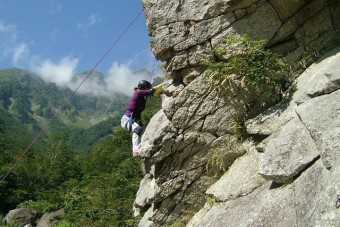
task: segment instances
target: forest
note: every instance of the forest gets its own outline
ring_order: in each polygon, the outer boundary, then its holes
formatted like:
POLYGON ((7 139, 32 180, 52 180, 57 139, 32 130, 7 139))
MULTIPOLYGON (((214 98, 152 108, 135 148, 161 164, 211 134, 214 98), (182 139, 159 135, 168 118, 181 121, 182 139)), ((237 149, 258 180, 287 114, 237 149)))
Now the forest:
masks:
MULTIPOLYGON (((55 222, 57 226, 136 226, 138 220, 132 217, 133 202, 142 176, 140 160, 132 157, 131 146, 131 135, 120 127, 120 119, 126 105, 127 97, 119 99, 125 101, 117 104, 110 111, 116 113, 111 115, 105 120, 91 126, 80 127, 76 124, 69 124, 61 118, 54 119, 47 131, 28 151, 4 180, 0 180, 0 217, 3 218, 9 210, 17 208, 29 208, 36 211, 38 218, 49 212, 64 209, 65 215, 55 222)), ((52 105, 50 99, 60 96, 59 89, 51 84, 46 85, 30 75, 13 76, 16 72, 10 71, 13 78, 19 78, 21 82, 12 80, 0 73, 0 164, 0 175, 4 175, 16 161, 41 128, 38 120, 46 119, 47 110, 44 106, 52 105), (47 96, 43 87, 49 87, 48 91, 53 92, 53 96, 47 96), (46 105, 38 105, 36 100, 44 101, 46 105), (29 83, 23 83, 23 78, 30 79, 29 83), (36 96, 39 92, 45 95, 36 96)), ((82 96, 83 104, 86 105, 87 113, 80 108, 74 100, 65 112, 76 118, 90 113, 97 114, 88 107, 103 105, 107 110, 107 105, 100 104, 103 100, 91 98, 93 104, 89 105, 82 96)), ((152 97, 148 100, 146 109, 143 113, 142 119, 145 126, 160 108, 161 102, 159 97, 152 97)))

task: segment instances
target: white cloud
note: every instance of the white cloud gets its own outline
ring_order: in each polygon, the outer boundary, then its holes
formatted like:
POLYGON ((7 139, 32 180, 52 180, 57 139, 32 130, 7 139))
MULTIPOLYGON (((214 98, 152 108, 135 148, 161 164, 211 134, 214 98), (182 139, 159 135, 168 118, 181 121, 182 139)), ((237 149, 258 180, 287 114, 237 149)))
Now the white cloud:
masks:
POLYGON ((60 12, 62 9, 62 5, 58 4, 59 5, 56 5, 54 9, 53 8, 51 12, 54 13, 60 12))
MULTIPOLYGON (((17 66, 27 60, 26 64, 30 64, 30 70, 38 74, 47 82, 53 82, 60 86, 68 87, 73 90, 78 87, 84 78, 85 77, 75 77, 76 69, 80 60, 72 57, 65 57, 58 61, 54 61, 49 59, 44 59, 38 55, 31 54, 30 47, 34 42, 27 43, 19 39, 17 35, 19 33, 14 25, 8 24, 0 20, 0 59, 3 58, 11 59, 13 64, 17 66)), ((141 59, 149 65, 153 60, 149 52, 145 53, 144 52, 140 55, 137 55, 126 63, 122 64, 114 62, 108 71, 104 76, 104 82, 94 75, 91 75, 81 86, 78 92, 85 94, 112 96, 113 93, 121 93, 129 96, 133 93, 133 89, 141 79, 150 80, 150 73, 152 69, 152 65, 147 66, 149 71, 134 72, 131 66, 137 62, 141 63, 141 59)), ((102 19, 95 14, 91 14, 85 26, 92 26, 102 21, 102 19)), ((58 36, 58 30, 54 30, 50 35, 51 35, 52 40, 58 36)))
POLYGON ((18 33, 16 28, 14 25, 8 24, 5 22, 0 20, 0 37, 2 46, 7 46, 16 42, 17 40, 17 33, 18 33))
MULTIPOLYGON (((88 94, 98 96, 107 96, 111 97, 115 93, 125 94, 126 95, 131 96, 134 90, 140 80, 150 80, 151 71, 147 70, 143 70, 135 72, 131 69, 130 64, 121 64, 114 62, 108 72, 104 75, 103 79, 95 74, 98 72, 94 72, 91 74, 85 73, 80 76, 75 74, 75 70, 79 61, 78 59, 67 57, 59 61, 59 63, 54 63, 50 60, 46 60, 42 61, 31 70, 35 72, 48 82, 53 82, 62 87, 67 87, 73 90, 79 87, 77 93, 84 94, 88 94), (84 82, 85 76, 87 78, 84 82)), ((40 59, 35 59, 36 63, 40 59)))
POLYGON ((87 28, 93 26, 98 23, 102 22, 103 20, 99 15, 92 13, 87 19, 86 21, 81 21, 77 23, 77 28, 87 28))
POLYGON ((162 68, 161 70, 162 63, 163 64, 161 61, 157 61, 154 56, 150 49, 144 49, 136 54, 131 58, 131 62, 138 63, 141 65, 138 67, 146 67, 153 75, 153 77, 162 76, 163 76, 164 72, 162 68))
MULTIPOLYGON (((70 57, 65 57, 58 61, 54 61, 49 59, 44 59, 40 56, 31 53, 30 48, 34 43, 33 41, 29 43, 19 40, 18 36, 19 32, 17 31, 16 26, 8 24, 0 20, 0 59, 3 58, 11 59, 14 65, 17 66, 24 63, 31 65, 30 70, 38 74, 47 82, 53 82, 60 86, 68 87, 73 90, 78 87, 84 78, 80 76, 76 77, 76 69, 80 60, 81 59, 70 57)), ((154 62, 153 57, 150 53, 150 51, 144 51, 132 58, 126 63, 121 63, 113 62, 109 70, 104 76, 104 81, 100 80, 96 75, 92 75, 83 83, 78 91, 78 93, 107 96, 112 96, 114 92, 124 94, 130 96, 133 92, 133 88, 137 86, 138 82, 143 79, 149 80, 154 62), (132 65, 136 67, 136 63, 140 64, 143 68, 143 61, 148 68, 142 71, 136 72, 132 69, 132 65)), ((101 22, 101 18, 94 14, 91 14, 86 26, 94 25, 97 23, 101 22)), ((58 30, 54 30, 50 35, 52 39, 58 37, 58 30)))
POLYGON ((0 21, 0 54, 1 58, 4 58, 11 59, 14 65, 18 67, 19 61, 25 60, 24 59, 28 56, 29 50, 29 45, 26 43, 22 41, 19 42, 18 37, 18 32, 16 26, 7 23, 3 21, 0 21))
POLYGON ((148 80, 150 76, 150 75, 149 71, 145 71, 135 72, 132 71, 127 64, 123 64, 113 63, 108 73, 105 78, 105 81, 107 85, 107 90, 112 93, 112 92, 116 92, 121 93, 127 95, 131 95, 133 92, 133 88, 137 86, 138 82, 141 80, 148 80))
POLYGON ((23 43, 21 44, 20 44, 16 47, 14 47, 13 51, 13 55, 12 60, 14 65, 17 66, 19 65, 19 62, 27 57, 29 52, 29 48, 27 44, 23 43))
POLYGON ((79 87, 78 93, 85 94, 100 96, 107 96, 112 97, 113 94, 116 93, 124 94, 129 96, 133 94, 134 89, 138 84, 139 80, 148 80, 150 77, 150 71, 143 71, 135 72, 130 68, 129 64, 121 64, 114 62, 108 72, 104 76, 103 81, 96 75, 97 71, 89 75, 88 73, 82 76, 73 79, 72 83, 66 84, 72 89, 77 87, 82 83, 80 89, 79 87), (84 81, 85 76, 88 78, 84 81))
POLYGON ((81 28, 84 27, 83 23, 82 22, 78 22, 77 24, 77 28, 81 28))
POLYGON ((11 31, 12 29, 13 31, 13 26, 7 24, 3 21, 0 21, 0 32, 3 33, 7 33, 11 31))
POLYGON ((77 66, 79 60, 74 58, 66 57, 65 57, 58 63, 57 64, 48 59, 43 61, 40 65, 35 66, 33 70, 42 77, 45 81, 52 82, 53 82, 60 86, 70 86, 71 88, 71 83, 74 76, 75 70, 77 66))
POLYGON ((90 24, 91 26, 94 25, 99 22, 102 22, 102 18, 97 15, 92 13, 89 19, 90 19, 90 24))
POLYGON ((59 13, 62 9, 62 5, 58 3, 53 0, 51 0, 49 1, 50 9, 50 13, 54 14, 55 13, 59 13))

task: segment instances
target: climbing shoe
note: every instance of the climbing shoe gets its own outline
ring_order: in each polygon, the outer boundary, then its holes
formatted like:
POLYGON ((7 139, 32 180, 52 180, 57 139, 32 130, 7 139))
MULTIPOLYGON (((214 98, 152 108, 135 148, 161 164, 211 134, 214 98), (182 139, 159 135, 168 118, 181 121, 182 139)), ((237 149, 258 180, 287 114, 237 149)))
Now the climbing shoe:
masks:
POLYGON ((134 129, 133 133, 135 133, 139 136, 141 136, 144 130, 145 129, 141 126, 138 126, 134 129))

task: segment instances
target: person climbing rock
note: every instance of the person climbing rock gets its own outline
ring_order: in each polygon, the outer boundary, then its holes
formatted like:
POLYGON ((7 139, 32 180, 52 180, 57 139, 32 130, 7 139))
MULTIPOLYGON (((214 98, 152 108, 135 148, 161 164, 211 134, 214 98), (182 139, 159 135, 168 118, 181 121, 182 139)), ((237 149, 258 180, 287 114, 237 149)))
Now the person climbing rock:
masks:
POLYGON ((133 156, 136 157, 140 156, 140 147, 141 137, 144 131, 144 127, 142 126, 141 119, 141 114, 144 109, 146 104, 147 98, 153 95, 155 90, 152 87, 151 83, 145 80, 141 80, 136 87, 132 97, 126 111, 121 119, 121 127, 122 127, 132 133, 133 156))

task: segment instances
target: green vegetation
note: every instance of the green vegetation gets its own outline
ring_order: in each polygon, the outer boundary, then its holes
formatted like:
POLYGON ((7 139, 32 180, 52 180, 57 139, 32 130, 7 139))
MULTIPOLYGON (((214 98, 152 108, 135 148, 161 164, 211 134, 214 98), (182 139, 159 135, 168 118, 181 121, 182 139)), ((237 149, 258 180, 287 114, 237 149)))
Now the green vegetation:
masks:
MULTIPOLYGON (((65 209, 66 215, 62 221, 62 226, 68 226, 64 223, 70 223, 75 226, 119 226, 135 226, 137 221, 131 217, 133 203, 142 175, 138 161, 131 156, 131 135, 123 129, 117 128, 112 136, 108 137, 94 147, 88 155, 80 156, 72 152, 68 146, 67 137, 56 137, 45 145, 43 150, 32 150, 27 153, 17 167, 0 185, 0 210, 3 215, 10 210, 18 206, 35 209, 40 217, 45 212, 55 211, 61 208, 65 209)), ((17 156, 12 153, 6 153, 5 157, 2 153, 0 163, 2 174, 7 170, 17 156)))
MULTIPOLYGON (((27 71, 16 69, 0 70, 0 143, 2 150, 6 150, 10 152, 15 152, 28 144, 40 131, 72 91, 69 89, 57 87, 54 83, 44 83, 38 76, 27 71)), ((120 120, 120 115, 125 109, 128 103, 129 97, 118 95, 112 98, 102 97, 95 97, 76 94, 55 119, 50 124, 46 131, 38 142, 38 146, 43 146, 45 141, 52 137, 62 135, 68 137, 67 141, 68 145, 72 151, 81 154, 86 154, 100 141, 113 132, 114 127, 120 120)))
POLYGON ((64 208, 66 213, 62 223, 71 223, 76 226, 129 226, 135 226, 137 220, 131 217, 132 206, 142 175, 138 161, 131 156, 131 135, 124 130, 119 128, 115 132, 113 136, 107 138, 93 149, 88 156, 78 156, 70 151, 64 138, 56 138, 47 145, 44 151, 35 150, 27 154, 16 169, 2 183, 0 189, 1 193, 0 202, 3 214, 16 206, 35 209, 40 217, 44 213, 64 208))
POLYGON ((235 118, 233 123, 230 128, 232 133, 238 140, 242 141, 246 139, 248 135, 247 132, 245 124, 245 118, 235 118))
POLYGON ((234 36, 229 39, 226 47, 214 51, 217 56, 228 56, 223 60, 215 62, 209 62, 205 64, 213 75, 213 80, 220 82, 226 79, 231 81, 235 76, 242 78, 246 84, 253 86, 258 86, 262 84, 268 84, 266 85, 276 86, 282 82, 282 76, 287 69, 287 66, 284 60, 265 48, 266 41, 264 40, 256 41, 250 40, 249 36, 245 35, 241 37, 234 36))
MULTIPOLYGON (((220 85, 227 90, 235 86, 242 86, 246 85, 246 87, 239 87, 242 89, 259 90, 272 92, 273 99, 278 99, 281 91, 279 88, 286 83, 286 76, 288 72, 288 67, 283 58, 278 56, 265 47, 267 40, 261 40, 257 41, 251 40, 249 36, 245 35, 241 37, 237 36, 230 36, 225 47, 214 51, 217 61, 204 63, 212 77, 212 82, 216 85, 220 85)), ((246 103, 244 106, 244 113, 236 118, 230 128, 233 139, 231 139, 220 147, 212 149, 209 153, 209 158, 207 162, 207 169, 210 174, 216 176, 220 176, 227 170, 234 160, 246 152, 243 148, 240 147, 241 142, 247 138, 247 134, 244 123, 249 116, 253 103, 246 103)))
POLYGON ((213 196, 207 199, 209 200, 207 202, 210 207, 211 207, 216 204, 216 198, 213 196))
MULTIPOLYGON (((121 97, 109 103, 105 100, 83 96, 76 96, 60 117, 54 119, 46 132, 26 154, 4 181, 0 181, 0 216, 4 216, 9 210, 19 207, 30 208, 36 210, 39 217, 45 213, 55 211, 64 208, 66 215, 58 221, 58 226, 136 226, 139 220, 132 217, 133 202, 142 176, 139 160, 132 157, 131 146, 131 135, 126 131, 120 128, 120 120, 121 114, 126 107, 129 98, 121 97), (77 119, 81 116, 101 116, 106 115, 111 117, 92 126, 80 127, 77 122, 70 123, 72 118, 77 119)), ((46 84, 33 75, 25 71, 15 69, 0 71, 0 175, 6 173, 44 124, 51 115, 54 106, 64 98, 61 91, 53 84, 46 84)), ((149 120, 160 108, 161 102, 160 97, 155 96, 149 99, 142 117, 144 125, 148 124, 149 120)))
POLYGON ((186 225, 181 221, 175 221, 173 224, 169 225, 166 226, 168 227, 185 227, 186 225))
POLYGON ((340 3, 338 0, 328 0, 328 4, 329 3, 331 7, 335 8, 339 7, 340 3))
POLYGON ((208 159, 206 167, 208 172, 210 175, 218 177, 223 175, 228 169, 233 162, 239 157, 243 155, 246 151, 245 149, 241 147, 241 143, 235 138, 231 137, 228 141, 219 147, 210 150, 208 159))
MULTIPOLYGON (((149 122, 153 115, 154 116, 161 108, 161 100, 160 95, 155 95, 151 97, 147 100, 146 107, 142 114, 142 122, 145 127, 149 122)), ((158 94, 160 94, 159 93, 155 93, 158 94)), ((156 91, 157 92, 157 89, 156 91)), ((159 92, 159 89, 158 91, 159 92)))
POLYGON ((82 226, 88 225, 89 222, 94 224, 90 226, 103 226, 111 223, 117 226, 132 226, 128 223, 133 223, 134 221, 131 215, 132 206, 142 175, 140 171, 139 165, 137 160, 131 157, 131 148, 129 145, 131 141, 130 135, 125 131, 119 128, 116 132, 114 137, 107 140, 103 143, 95 147, 91 154, 83 160, 83 164, 84 178, 80 180, 76 179, 67 182, 64 187, 69 188, 63 196, 64 200, 64 207, 67 213, 66 220, 72 223, 77 223, 82 226))
MULTIPOLYGON (((46 83, 40 79, 37 75, 23 70, 16 69, 0 70, 0 108, 8 112, 21 123, 22 123, 34 130, 38 128, 54 115, 55 111, 58 110, 72 92, 70 89, 57 87, 55 83, 46 83)), ((109 116, 120 114, 126 107, 130 97, 116 94, 115 97, 98 97, 75 94, 67 105, 66 104, 57 119, 68 128, 71 126, 77 128, 89 128, 101 121, 109 116)))

